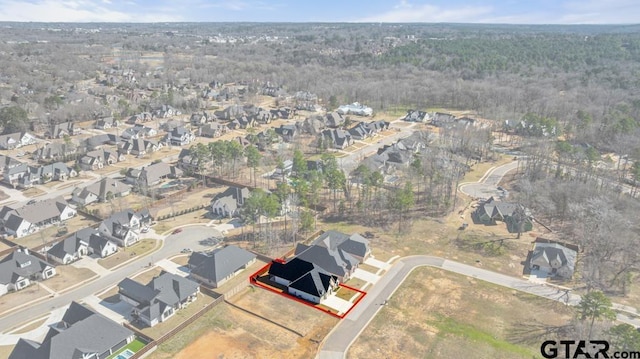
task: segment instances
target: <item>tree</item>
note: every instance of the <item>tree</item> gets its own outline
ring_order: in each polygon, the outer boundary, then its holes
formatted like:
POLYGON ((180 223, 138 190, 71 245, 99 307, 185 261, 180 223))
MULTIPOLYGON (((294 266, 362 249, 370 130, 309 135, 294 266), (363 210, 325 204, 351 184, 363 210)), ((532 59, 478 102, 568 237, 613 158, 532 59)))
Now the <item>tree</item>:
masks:
POLYGON ((635 352, 640 351, 640 333, 636 328, 631 325, 627 324, 620 324, 610 328, 608 332, 609 336, 609 341, 614 350, 619 351, 635 352))
POLYGON ((25 110, 20 107, 16 106, 7 107, 0 109, 0 125, 3 128, 2 133, 6 134, 18 132, 22 132, 27 130, 29 126, 27 114, 25 110))
POLYGON ((580 320, 584 322, 590 319, 588 338, 590 340, 594 324, 596 320, 615 320, 616 315, 612 308, 612 302, 602 291, 592 291, 582 296, 580 303, 578 305, 578 315, 580 320))
POLYGON ((249 146, 245 148, 244 153, 247 160, 247 165, 252 169, 254 186, 258 185, 257 184, 256 173, 256 169, 259 165, 262 156, 258 150, 255 146, 249 146))
POLYGON ((293 153, 292 166, 292 171, 294 175, 298 178, 303 178, 307 170, 307 166, 306 161, 304 157, 304 154, 299 149, 295 149, 293 153))

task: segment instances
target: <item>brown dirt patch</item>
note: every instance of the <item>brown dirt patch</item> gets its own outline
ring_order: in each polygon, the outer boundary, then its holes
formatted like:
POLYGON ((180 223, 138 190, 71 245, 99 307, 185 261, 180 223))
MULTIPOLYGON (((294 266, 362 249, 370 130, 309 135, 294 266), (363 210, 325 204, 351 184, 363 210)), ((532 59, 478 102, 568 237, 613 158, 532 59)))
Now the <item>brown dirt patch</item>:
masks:
POLYGON ((96 273, 87 268, 78 268, 71 266, 58 266, 56 269, 57 274, 53 277, 41 283, 56 292, 63 291, 67 288, 82 282, 97 275, 96 273))
POLYGON ((0 346, 0 359, 8 359, 15 346, 13 345, 9 346, 0 346))
POLYGON ((47 297, 51 294, 43 288, 41 288, 37 283, 32 285, 25 289, 21 290, 17 292, 13 292, 0 296, 0 313, 6 312, 22 305, 38 299, 42 299, 47 297))

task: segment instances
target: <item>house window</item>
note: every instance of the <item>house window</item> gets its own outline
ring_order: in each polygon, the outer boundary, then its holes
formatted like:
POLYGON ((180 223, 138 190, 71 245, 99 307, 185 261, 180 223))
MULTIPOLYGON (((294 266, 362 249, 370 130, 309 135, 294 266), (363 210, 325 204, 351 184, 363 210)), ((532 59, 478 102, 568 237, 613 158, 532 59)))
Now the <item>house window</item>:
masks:
POLYGON ((27 262, 20 263, 20 268, 24 268, 31 265, 31 261, 25 261, 27 262))
POLYGON ((52 270, 49 270, 45 271, 45 277, 48 277, 46 278, 53 276, 53 272, 52 270))

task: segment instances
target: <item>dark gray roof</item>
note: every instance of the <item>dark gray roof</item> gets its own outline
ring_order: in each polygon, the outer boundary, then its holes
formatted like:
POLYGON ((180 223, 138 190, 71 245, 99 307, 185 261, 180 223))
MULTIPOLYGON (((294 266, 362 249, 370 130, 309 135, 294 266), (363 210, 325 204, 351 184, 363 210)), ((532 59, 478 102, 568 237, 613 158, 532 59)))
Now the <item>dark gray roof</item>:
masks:
POLYGON ((292 282, 298 279, 307 273, 313 270, 323 270, 313 263, 296 257, 295 257, 284 263, 277 261, 273 261, 270 266, 268 271, 269 275, 272 275, 292 282))
POLYGON ((130 191, 131 190, 131 186, 124 183, 115 179, 109 177, 105 177, 99 181, 89 185, 83 188, 76 188, 73 192, 73 194, 81 198, 85 199, 91 194, 96 195, 101 201, 105 201, 107 193, 110 192, 115 195, 130 191))
POLYGON ((189 259, 189 264, 192 269, 191 273, 211 280, 217 282, 227 277, 241 268, 257 256, 252 253, 233 245, 220 248, 208 253, 192 253, 193 260, 189 259))
POLYGON ((14 209, 12 213, 32 223, 39 223, 59 216, 68 205, 62 196, 43 200, 14 209))
POLYGON ((321 297, 325 295, 329 289, 331 285, 331 279, 336 280, 335 276, 330 275, 316 269, 315 269, 308 272, 301 277, 291 283, 289 287, 299 290, 317 297, 321 297))
POLYGON ((50 264, 30 254, 23 252, 23 250, 16 250, 0 260, 0 283, 4 284, 15 283, 19 277, 26 277, 28 278, 37 273, 41 272, 48 267, 53 267, 50 264))
POLYGON ((295 253, 296 257, 315 264, 329 273, 342 277, 354 267, 359 262, 353 256, 339 249, 331 249, 317 245, 307 246, 303 244, 299 244, 296 246, 295 253))
POLYGON ((328 230, 321 235, 312 243, 315 245, 323 246, 332 250, 339 249, 346 252, 363 258, 369 250, 369 240, 356 233, 351 235, 333 230, 328 230))
POLYGON ((21 339, 8 358, 12 359, 54 359, 63 358, 78 359, 82 358, 82 354, 88 354, 95 353, 99 356, 134 335, 132 331, 79 304, 73 302, 65 314, 65 318, 73 317, 73 322, 65 322, 60 325, 61 330, 57 334, 50 331, 42 344, 21 339), (67 315, 69 311, 80 312, 80 315, 67 315))
POLYGON ((140 283, 127 278, 121 281, 118 285, 120 293, 133 299, 140 304, 140 308, 145 316, 149 316, 150 319, 156 318, 165 306, 174 306, 187 298, 197 292, 199 285, 196 283, 180 276, 163 271, 159 276, 155 277, 148 283, 144 285, 140 283))

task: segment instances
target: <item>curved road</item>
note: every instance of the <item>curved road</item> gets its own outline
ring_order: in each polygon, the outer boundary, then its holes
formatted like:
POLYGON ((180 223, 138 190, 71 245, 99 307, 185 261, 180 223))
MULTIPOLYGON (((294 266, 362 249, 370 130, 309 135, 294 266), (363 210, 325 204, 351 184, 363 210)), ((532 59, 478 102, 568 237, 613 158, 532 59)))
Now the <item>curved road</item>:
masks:
MULTIPOLYGON (((379 280, 363 299, 329 334, 321 345, 318 355, 318 359, 341 359, 346 357, 346 353, 350 346, 361 333, 385 303, 415 268, 423 266, 429 266, 468 276, 508 288, 558 301, 570 305, 579 304, 580 296, 548 285, 535 283, 525 280, 497 273, 469 265, 447 260, 443 258, 421 255, 403 257, 379 280)), ((640 320, 632 318, 624 314, 617 315, 619 321, 640 327, 640 320)), ((636 313, 636 309, 614 304, 614 308, 621 311, 636 313)))
POLYGON ((68 305, 73 301, 79 301, 86 297, 115 285, 125 278, 131 276, 145 267, 152 262, 178 254, 182 249, 187 247, 197 251, 211 246, 206 240, 211 237, 221 238, 222 234, 214 228, 203 225, 183 227, 181 233, 168 235, 162 242, 160 249, 142 256, 120 267, 115 270, 88 283, 64 293, 47 299, 36 304, 27 306, 4 315, 0 319, 0 333, 4 332, 31 319, 41 317, 55 309, 68 305))
POLYGON ((478 182, 464 183, 459 186, 459 190, 473 198, 483 198, 487 199, 490 197, 498 197, 502 195, 502 192, 497 190, 497 186, 504 176, 507 173, 512 170, 517 169, 519 160, 504 165, 490 169, 478 182))

